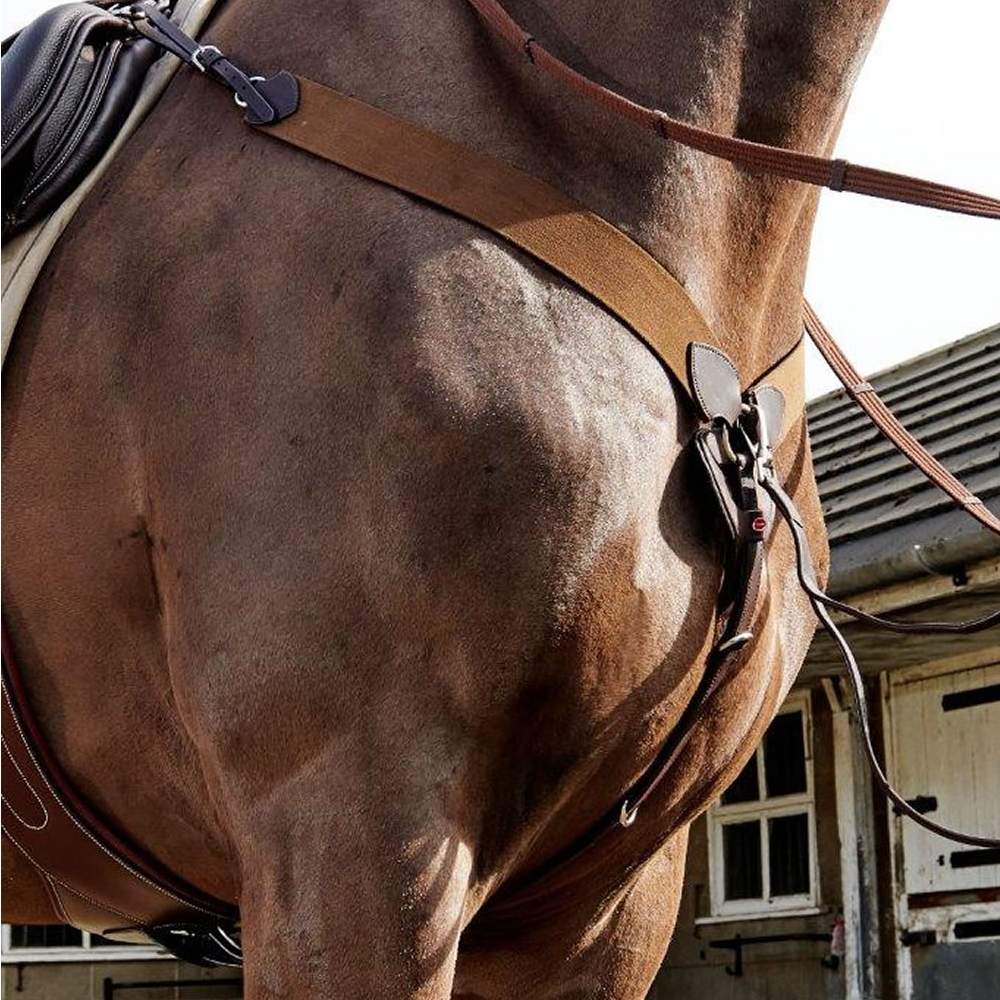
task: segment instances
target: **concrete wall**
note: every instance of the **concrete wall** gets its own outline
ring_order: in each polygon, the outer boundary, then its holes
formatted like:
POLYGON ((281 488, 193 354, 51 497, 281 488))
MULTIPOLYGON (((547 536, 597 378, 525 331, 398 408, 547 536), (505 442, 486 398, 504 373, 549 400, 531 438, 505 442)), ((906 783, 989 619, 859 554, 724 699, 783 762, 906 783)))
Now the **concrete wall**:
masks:
POLYGON ((732 962, 733 952, 707 947, 710 940, 789 933, 830 931, 841 904, 840 869, 834 780, 831 714, 821 690, 812 692, 813 756, 821 912, 817 915, 728 920, 718 923, 696 924, 696 919, 710 916, 707 827, 703 816, 693 824, 689 845, 685 887, 674 936, 665 962, 649 995, 649 1000, 675 1000, 692 997, 710 997, 714 1000, 840 1000, 844 995, 843 967, 832 971, 821 964, 830 947, 823 942, 796 942, 750 946, 743 951, 743 977, 728 975, 724 967, 732 962))
MULTIPOLYGON (((5 963, 2 970, 3 996, 9 1000, 102 1000, 104 979, 109 976, 117 983, 144 981, 209 980, 239 978, 239 969, 204 969, 171 960, 157 960, 140 962, 118 961, 86 961, 78 962, 26 963, 5 963)), ((242 996, 242 988, 201 986, 194 988, 164 988, 115 991, 113 1000, 235 1000, 242 996)))

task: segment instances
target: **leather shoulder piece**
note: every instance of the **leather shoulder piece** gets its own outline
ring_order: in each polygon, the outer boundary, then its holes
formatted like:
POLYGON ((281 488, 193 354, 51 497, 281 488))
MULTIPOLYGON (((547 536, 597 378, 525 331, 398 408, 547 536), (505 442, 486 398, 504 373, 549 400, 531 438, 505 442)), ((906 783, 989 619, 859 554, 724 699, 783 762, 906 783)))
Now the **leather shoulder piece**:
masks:
POLYGON ((772 444, 781 440, 784 422, 785 404, 785 398, 783 392, 775 386, 770 384, 766 384, 754 389, 753 393, 760 411, 764 424, 763 430, 767 441, 772 444))
POLYGON ((742 399, 740 379, 734 364, 722 350, 714 346, 699 342, 693 342, 688 345, 687 360, 689 383, 691 392, 705 419, 712 421, 720 417, 730 424, 735 423, 740 414, 742 399))

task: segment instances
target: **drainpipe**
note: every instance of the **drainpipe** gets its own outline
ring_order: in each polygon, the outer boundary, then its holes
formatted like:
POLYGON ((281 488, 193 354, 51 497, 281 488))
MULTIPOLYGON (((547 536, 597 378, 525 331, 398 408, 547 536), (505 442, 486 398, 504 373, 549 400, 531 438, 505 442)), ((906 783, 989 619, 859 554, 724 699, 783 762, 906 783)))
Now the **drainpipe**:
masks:
POLYGON ((871 783, 868 779, 867 765, 854 731, 853 712, 843 701, 838 683, 829 678, 822 678, 822 684, 832 712, 832 718, 835 782, 845 940, 845 1000, 870 1000, 881 995, 877 899, 877 876, 871 783))

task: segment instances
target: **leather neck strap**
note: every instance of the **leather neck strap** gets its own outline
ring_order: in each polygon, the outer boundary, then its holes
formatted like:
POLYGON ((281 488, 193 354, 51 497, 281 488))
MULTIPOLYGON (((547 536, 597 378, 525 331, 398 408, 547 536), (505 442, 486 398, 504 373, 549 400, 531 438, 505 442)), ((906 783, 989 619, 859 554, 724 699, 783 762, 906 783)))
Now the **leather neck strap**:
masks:
MULTIPOLYGON (((682 387, 688 390, 687 349, 695 341, 719 347, 719 341, 683 288, 648 252, 615 227, 548 184, 500 160, 451 141, 442 136, 300 76, 300 101, 297 113, 259 130, 319 157, 442 207, 499 235, 574 283, 618 317, 648 346, 682 387)), ((748 386, 765 379, 784 393, 788 428, 804 413, 802 340, 768 370, 751 373, 748 386)))
MULTIPOLYGON (((719 347, 719 341, 683 288, 655 259, 621 231, 548 184, 500 160, 474 150, 306 78, 299 78, 300 102, 295 114, 259 129, 318 157, 423 199, 493 231, 576 284, 629 326, 689 393, 686 353, 689 343, 700 342, 719 347)), ((808 303, 804 302, 803 327, 853 398, 888 439, 928 478, 988 529, 1000 535, 1000 521, 979 498, 951 474, 900 424, 868 382, 853 368, 808 303)), ((746 388, 766 380, 784 393, 787 417, 783 433, 804 413, 803 345, 801 341, 769 370, 750 373, 746 388)), ((937 187, 920 181, 928 190, 937 187)))
POLYGON ((582 96, 666 139, 754 170, 840 191, 846 191, 964 214, 1000 219, 1000 201, 991 197, 900 174, 738 138, 718 134, 675 119, 658 110, 640 105, 580 74, 554 56, 512 19, 497 0, 468 0, 486 25, 542 71, 582 96))

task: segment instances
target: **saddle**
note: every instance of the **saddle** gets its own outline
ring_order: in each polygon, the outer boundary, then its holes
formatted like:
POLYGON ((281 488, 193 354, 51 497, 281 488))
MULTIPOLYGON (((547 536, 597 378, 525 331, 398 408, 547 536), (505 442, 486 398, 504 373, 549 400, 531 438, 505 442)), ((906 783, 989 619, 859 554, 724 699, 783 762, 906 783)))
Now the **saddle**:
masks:
POLYGON ((2 116, 2 238, 4 242, 54 209, 78 185, 112 143, 135 102, 147 72, 161 52, 156 45, 128 30, 127 24, 109 10, 93 3, 68 3, 49 10, 4 44, 2 62, 3 111, 2 116))

